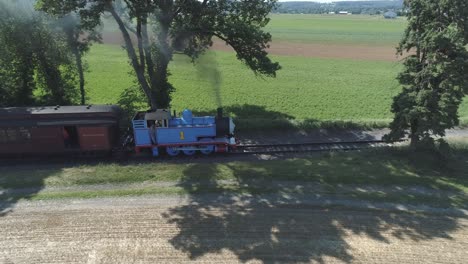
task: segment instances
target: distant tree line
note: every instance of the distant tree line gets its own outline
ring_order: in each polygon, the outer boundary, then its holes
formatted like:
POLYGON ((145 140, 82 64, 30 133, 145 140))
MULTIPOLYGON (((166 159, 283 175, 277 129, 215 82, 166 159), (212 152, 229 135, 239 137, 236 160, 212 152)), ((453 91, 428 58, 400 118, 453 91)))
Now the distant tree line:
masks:
POLYGON ((280 3, 274 13, 305 14, 323 14, 332 12, 337 13, 340 11, 347 11, 353 14, 369 14, 371 15, 380 14, 387 11, 392 10, 400 16, 405 14, 403 7, 403 0, 395 0, 391 1, 359 1, 339 2, 329 3, 307 2, 284 2, 280 3))

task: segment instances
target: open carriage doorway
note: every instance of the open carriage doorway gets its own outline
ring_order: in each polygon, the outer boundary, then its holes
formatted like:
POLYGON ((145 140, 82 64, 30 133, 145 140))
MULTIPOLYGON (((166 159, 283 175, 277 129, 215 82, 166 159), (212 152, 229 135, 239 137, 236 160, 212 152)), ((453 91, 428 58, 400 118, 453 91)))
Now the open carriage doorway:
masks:
POLYGON ((66 126, 63 128, 63 132, 64 144, 66 149, 71 149, 80 148, 78 132, 78 130, 76 126, 66 126))

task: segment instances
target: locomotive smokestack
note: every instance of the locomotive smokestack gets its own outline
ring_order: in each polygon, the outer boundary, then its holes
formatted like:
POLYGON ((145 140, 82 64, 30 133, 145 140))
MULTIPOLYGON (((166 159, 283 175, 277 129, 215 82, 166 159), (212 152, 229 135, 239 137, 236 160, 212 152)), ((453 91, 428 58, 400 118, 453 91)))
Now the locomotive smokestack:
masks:
POLYGON ((218 109, 217 107, 217 116, 219 119, 223 118, 223 108, 219 107, 218 109))

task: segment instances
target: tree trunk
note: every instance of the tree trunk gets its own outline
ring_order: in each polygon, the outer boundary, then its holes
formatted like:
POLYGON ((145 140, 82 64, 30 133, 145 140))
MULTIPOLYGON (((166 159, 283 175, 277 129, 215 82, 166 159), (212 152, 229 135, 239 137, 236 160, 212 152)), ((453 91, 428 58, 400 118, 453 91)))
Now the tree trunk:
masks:
POLYGON ((83 67, 81 54, 76 45, 72 45, 72 51, 75 57, 77 68, 79 76, 79 86, 81 98, 81 105, 85 105, 86 101, 85 94, 85 87, 84 71, 83 67))
POLYGON ((43 75, 45 80, 45 84, 51 93, 52 101, 54 101, 49 103, 52 103, 61 105, 69 103, 67 98, 63 89, 62 83, 60 81, 61 78, 59 69, 55 67, 52 63, 49 63, 49 60, 45 57, 44 52, 40 51, 39 50, 39 54, 38 58, 41 70, 43 71, 43 75))
POLYGON ((10 92, 12 92, 12 101, 6 101, 6 106, 29 106, 34 104, 33 92, 35 85, 34 76, 35 66, 33 62, 33 55, 31 50, 23 51, 14 55, 17 56, 17 62, 12 62, 14 68, 18 69, 17 74, 19 79, 17 84, 19 89, 14 89, 10 92))
POLYGON ((80 31, 74 26, 70 27, 63 27, 64 32, 67 37, 67 41, 72 53, 75 58, 75 62, 76 64, 79 77, 80 102, 81 105, 85 105, 86 101, 85 86, 84 71, 82 59, 82 53, 80 52, 79 45, 80 31))
POLYGON ((143 47, 142 27, 142 19, 138 17, 137 20, 137 28, 136 32, 138 44, 139 57, 140 61, 140 68, 141 66, 143 73, 145 70, 145 55, 143 47))
POLYGON ((147 20, 146 18, 142 20, 141 30, 142 28, 142 42, 143 46, 147 72, 148 74, 149 80, 151 85, 155 82, 154 77, 155 79, 154 73, 154 69, 155 67, 151 52, 151 50, 148 33, 147 26, 147 20))
MULTIPOLYGON (((34 103, 33 95, 34 83, 34 66, 31 59, 32 55, 28 54, 28 56, 23 56, 21 64, 17 67, 21 69, 20 74, 20 84, 19 89, 13 91, 14 95, 14 102, 11 106, 17 105, 22 106, 28 106, 34 103)), ((6 102, 9 107, 8 103, 10 102, 6 102)))
POLYGON ((418 145, 420 141, 419 135, 417 133, 418 128, 418 124, 417 120, 412 120, 410 126, 410 146, 414 148, 416 148, 418 145))
POLYGON ((80 55, 79 52, 74 56, 76 57, 76 61, 79 74, 79 82, 81 97, 81 105, 85 105, 86 101, 85 94, 85 87, 84 72, 82 63, 81 54, 80 55))
POLYGON ((36 48, 35 52, 37 55, 38 62, 40 66, 39 68, 43 71, 43 75, 45 83, 51 94, 52 100, 54 104, 58 104, 62 105, 68 103, 69 98, 65 98, 65 94, 64 87, 62 86, 60 70, 52 63, 46 55, 46 51, 44 49, 45 45, 43 43, 43 37, 39 31, 38 34, 37 39, 38 45, 36 48))
POLYGON ((147 81, 145 76, 144 69, 140 64, 139 66, 138 58, 130 36, 122 20, 113 7, 111 3, 109 7, 109 11, 113 17, 116 21, 123 36, 125 42, 126 48, 127 53, 131 61, 131 63, 134 69, 139 83, 144 92, 148 99, 152 109, 157 109, 158 104, 152 92, 152 90, 147 81))
POLYGON ((168 67, 169 63, 172 59, 173 51, 169 44, 169 40, 168 35, 170 24, 170 19, 161 19, 159 25, 160 32, 159 32, 157 40, 158 42, 158 54, 155 59, 156 71, 151 85, 152 90, 156 95, 157 104, 162 108, 170 108, 170 95, 173 89, 171 85, 168 81, 168 67))

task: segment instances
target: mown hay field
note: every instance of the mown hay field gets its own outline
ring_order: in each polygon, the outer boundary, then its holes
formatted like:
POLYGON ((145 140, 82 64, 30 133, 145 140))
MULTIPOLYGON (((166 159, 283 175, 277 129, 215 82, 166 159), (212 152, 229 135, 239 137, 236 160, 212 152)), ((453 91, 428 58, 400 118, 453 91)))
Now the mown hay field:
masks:
MULTIPOLYGON (((268 28, 274 37, 273 46, 280 43, 280 48, 287 48, 291 44, 290 56, 272 54, 272 58, 283 66, 276 79, 257 76, 235 58, 235 54, 225 49, 216 49, 196 67, 186 58, 177 54, 170 66, 171 74, 170 80, 176 89, 173 98, 172 108, 178 111, 189 108, 199 112, 213 112, 220 103, 231 114, 243 119, 261 120, 279 119, 320 122, 327 121, 345 121, 373 126, 388 124, 392 117, 390 110, 392 99, 401 89, 396 78, 402 67, 400 59, 389 60, 373 59, 372 54, 363 52, 362 59, 354 59, 325 56, 301 56, 303 51, 296 50, 298 42, 305 44, 299 48, 327 48, 328 42, 331 48, 341 52, 345 49, 362 51, 362 47, 377 47, 392 53, 403 32, 406 23, 404 19, 388 20, 375 16, 324 16, 302 15, 272 15, 272 21, 268 28), (221 82, 219 92, 221 100, 217 100, 214 81, 218 70, 221 82), (306 46, 316 44, 321 46, 306 46)), ((89 71, 87 78, 90 103, 116 103, 127 87, 136 86, 125 51, 115 41, 115 27, 106 22, 104 35, 113 33, 113 42, 102 45, 95 45, 87 56, 89 71)), ((460 110, 460 115, 464 121, 468 115, 468 103, 464 102, 460 110)))

